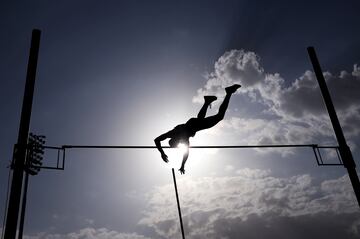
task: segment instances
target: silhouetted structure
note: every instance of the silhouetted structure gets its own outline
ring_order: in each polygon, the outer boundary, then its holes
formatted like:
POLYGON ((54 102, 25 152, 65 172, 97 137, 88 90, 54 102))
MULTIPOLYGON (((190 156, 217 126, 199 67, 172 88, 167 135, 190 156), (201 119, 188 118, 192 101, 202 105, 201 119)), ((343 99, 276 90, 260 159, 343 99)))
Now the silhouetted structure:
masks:
MULTIPOLYGON (((189 138, 195 136, 196 132, 213 127, 224 118, 231 96, 241 85, 235 84, 226 88, 225 87, 226 94, 225 98, 220 106, 217 114, 209 117, 205 117, 207 110, 211 103, 218 98, 215 96, 204 96, 204 103, 197 116, 197 118, 191 118, 184 124, 177 125, 175 128, 159 136, 154 140, 156 146, 159 151, 164 162, 168 162, 168 157, 162 148, 161 143, 164 139, 170 138, 169 143, 170 147, 178 147, 179 144, 184 144, 188 147, 189 145, 189 138)), ((189 154, 188 148, 184 154, 182 163, 179 170, 182 174, 186 173, 184 168, 189 154)))
POLYGON ((360 185, 359 178, 356 171, 356 165, 349 147, 344 136, 342 129, 335 110, 331 97, 324 78, 319 62, 316 55, 314 47, 308 47, 307 50, 314 69, 323 98, 335 133, 339 146, 339 150, 344 166, 347 170, 351 182, 359 205, 360 207, 360 185))
POLYGON ((12 165, 13 173, 8 207, 6 216, 6 222, 4 238, 9 239, 15 239, 18 221, 20 205, 21 194, 23 183, 23 179, 26 151, 32 108, 33 96, 35 84, 36 73, 41 31, 34 28, 32 35, 30 51, 26 80, 25 90, 23 100, 20 124, 17 144, 15 146, 12 165))

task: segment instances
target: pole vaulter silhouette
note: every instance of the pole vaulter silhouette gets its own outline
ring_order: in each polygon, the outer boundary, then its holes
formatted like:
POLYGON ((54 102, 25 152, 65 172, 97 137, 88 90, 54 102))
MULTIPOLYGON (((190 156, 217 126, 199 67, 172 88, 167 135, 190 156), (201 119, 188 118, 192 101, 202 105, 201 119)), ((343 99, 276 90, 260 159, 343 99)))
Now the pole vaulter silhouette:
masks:
POLYGON ((220 106, 217 114, 212 116, 206 117, 207 108, 209 107, 211 103, 218 98, 215 96, 204 96, 204 103, 197 116, 197 118, 191 118, 184 124, 177 125, 175 128, 157 137, 154 141, 157 148, 161 154, 163 161, 167 163, 169 161, 167 156, 162 148, 161 143, 164 139, 170 138, 169 143, 170 147, 174 148, 179 146, 177 145, 182 144, 187 145, 187 149, 183 156, 182 164, 179 170, 181 174, 185 174, 185 164, 188 158, 189 154, 188 145, 189 147, 189 138, 195 136, 196 132, 213 127, 214 126, 223 119, 229 103, 231 97, 234 92, 242 86, 235 84, 225 88, 226 94, 225 98, 220 106))

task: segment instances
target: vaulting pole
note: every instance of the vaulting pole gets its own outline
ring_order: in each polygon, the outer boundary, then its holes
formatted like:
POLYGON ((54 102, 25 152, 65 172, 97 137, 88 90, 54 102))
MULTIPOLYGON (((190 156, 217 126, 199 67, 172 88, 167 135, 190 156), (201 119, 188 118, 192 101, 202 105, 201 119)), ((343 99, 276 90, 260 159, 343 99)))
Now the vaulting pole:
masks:
POLYGON ((320 64, 316 55, 314 47, 308 47, 307 50, 314 69, 314 70, 326 107, 331 120, 332 125, 337 139, 339 147, 339 151, 345 168, 347 169, 350 180, 358 202, 360 208, 360 184, 358 176, 356 170, 356 165, 353 158, 351 151, 347 143, 345 138, 340 124, 327 86, 321 69, 320 64))
POLYGON ((174 184, 176 196, 177 202, 178 211, 179 215, 180 225, 182 234, 182 238, 185 239, 185 236, 184 231, 182 218, 180 204, 179 200, 177 187, 175 174, 174 169, 175 168, 172 168, 172 172, 174 184))
POLYGON ((33 98, 35 83, 37 64, 41 31, 36 29, 35 28, 32 32, 31 44, 27 72, 25 88, 23 100, 18 138, 16 148, 14 152, 12 165, 13 173, 7 214, 4 238, 9 239, 15 239, 18 222, 21 194, 23 182, 24 165, 26 154, 26 148, 30 124, 31 115, 33 98))

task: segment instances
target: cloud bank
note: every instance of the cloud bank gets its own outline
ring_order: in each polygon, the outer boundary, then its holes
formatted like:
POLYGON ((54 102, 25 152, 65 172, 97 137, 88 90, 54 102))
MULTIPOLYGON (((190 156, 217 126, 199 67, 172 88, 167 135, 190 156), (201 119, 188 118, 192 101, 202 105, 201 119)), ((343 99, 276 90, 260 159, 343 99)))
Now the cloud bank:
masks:
POLYGON ((28 235, 24 236, 24 239, 148 239, 150 238, 134 233, 122 233, 104 228, 92 228, 88 227, 90 228, 84 228, 74 232, 63 234, 55 234, 43 232, 30 236, 28 235))
MULTIPOLYGON (((342 177, 317 183, 307 174, 284 178, 272 177, 269 170, 249 169, 237 170, 236 176, 228 177, 210 177, 195 179, 183 179, 178 181, 185 230, 189 238, 240 238, 266 238, 313 238, 320 236, 320 238, 355 238, 359 236, 360 224, 358 207, 347 176, 342 177)), ((165 185, 154 190, 149 195, 149 207, 140 223, 152 228, 163 238, 179 238, 180 232, 177 212, 174 198, 173 185, 165 185)))
MULTIPOLYGON (((198 90, 193 102, 202 104, 204 95, 216 95, 220 97, 224 94, 223 88, 235 83, 239 83, 243 86, 237 93, 249 98, 254 103, 262 106, 262 112, 255 117, 238 116, 226 119, 220 126, 224 132, 228 129, 235 130, 236 135, 244 136, 253 135, 247 142, 264 144, 269 143, 316 143, 320 141, 326 144, 335 143, 332 129, 314 73, 306 70, 299 78, 291 82, 287 81, 278 73, 267 73, 260 63, 260 58, 256 53, 242 50, 231 50, 222 55, 214 65, 214 71, 206 75, 207 80, 204 86, 198 90)), ((338 76, 326 71, 324 75, 331 93, 340 120, 346 135, 350 141, 351 146, 355 146, 353 138, 359 136, 360 110, 360 67, 355 64, 351 73, 342 70, 338 76)), ((244 137, 236 137, 239 139, 244 137)))

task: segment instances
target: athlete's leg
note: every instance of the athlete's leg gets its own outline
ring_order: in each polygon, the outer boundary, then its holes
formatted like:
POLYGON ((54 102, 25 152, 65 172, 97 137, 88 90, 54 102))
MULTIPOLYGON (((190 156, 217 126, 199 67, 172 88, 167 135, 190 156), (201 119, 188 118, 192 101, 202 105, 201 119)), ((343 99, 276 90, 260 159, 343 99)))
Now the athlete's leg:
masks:
POLYGON ((214 126, 224 118, 226 110, 227 110, 231 96, 233 94, 227 94, 224 99, 222 103, 219 108, 219 110, 217 114, 209 117, 204 118, 204 119, 201 125, 201 129, 205 129, 210 128, 214 126))
POLYGON ((241 87, 240 85, 236 84, 233 85, 225 88, 226 94, 226 95, 222 103, 219 108, 218 114, 214 116, 217 116, 219 121, 223 119, 225 115, 226 110, 227 110, 231 95, 236 92, 237 89, 241 87))
POLYGON ((223 119, 225 115, 225 113, 228 107, 230 99, 232 95, 240 86, 240 85, 235 84, 235 85, 225 88, 226 91, 226 95, 222 103, 219 108, 219 110, 217 114, 209 117, 204 118, 201 122, 198 127, 199 129, 197 130, 201 130, 213 127, 215 125, 223 119))
POLYGON ((197 116, 197 118, 205 118, 207 110, 207 109, 211 103, 217 99, 217 97, 215 96, 204 96, 204 103, 197 116))
POLYGON ((215 115, 218 119, 218 121, 222 120, 224 118, 226 110, 227 110, 229 104, 230 98, 232 94, 226 94, 226 95, 221 105, 220 105, 218 113, 215 115))

